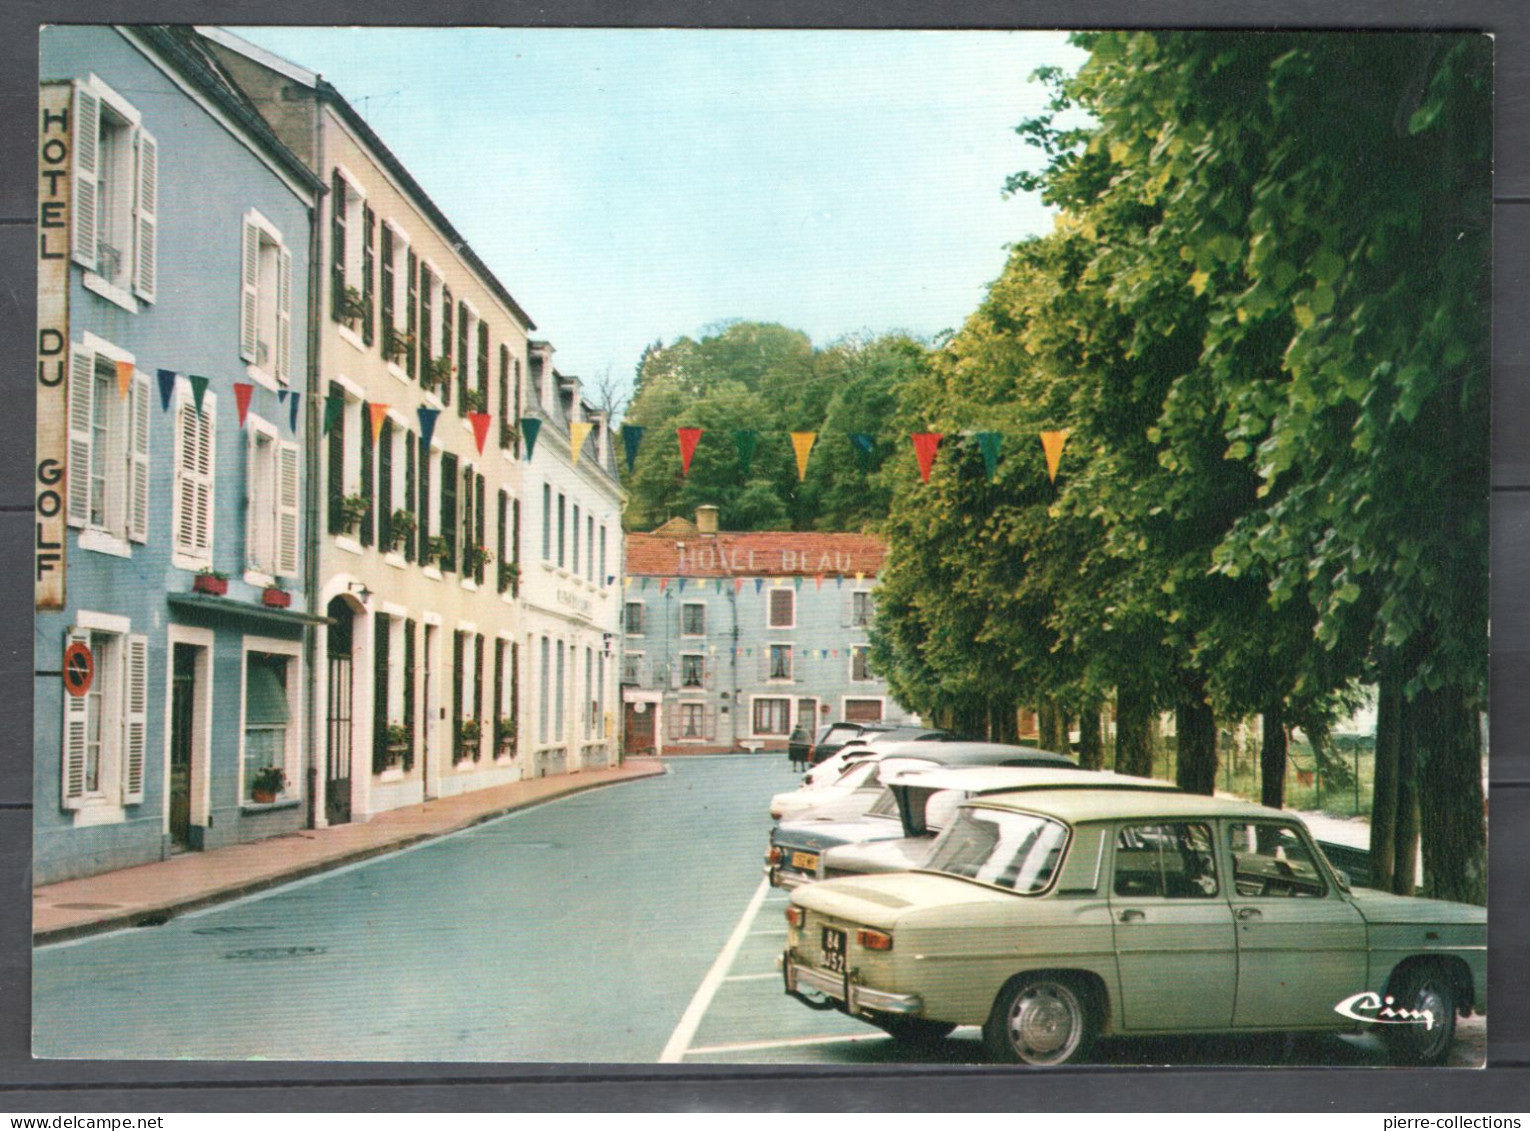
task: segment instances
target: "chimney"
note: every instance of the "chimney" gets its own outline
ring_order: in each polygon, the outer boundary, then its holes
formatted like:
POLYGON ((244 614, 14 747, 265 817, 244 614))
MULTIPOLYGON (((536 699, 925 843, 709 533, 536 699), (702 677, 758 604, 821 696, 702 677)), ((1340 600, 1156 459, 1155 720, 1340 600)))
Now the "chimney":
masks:
POLYGON ((714 505, 702 505, 697 508, 696 515, 696 524, 699 534, 715 536, 718 532, 718 518, 719 508, 714 505))

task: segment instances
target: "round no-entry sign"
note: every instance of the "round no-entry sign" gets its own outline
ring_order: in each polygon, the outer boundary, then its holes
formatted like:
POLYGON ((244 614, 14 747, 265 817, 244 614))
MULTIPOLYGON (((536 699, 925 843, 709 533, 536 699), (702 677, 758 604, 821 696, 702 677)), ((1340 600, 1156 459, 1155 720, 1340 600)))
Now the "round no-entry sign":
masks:
POLYGON ((94 671, 93 655, 87 645, 78 642, 68 646, 65 651, 63 662, 63 678, 65 690, 71 695, 78 697, 84 696, 88 691, 93 681, 94 671))

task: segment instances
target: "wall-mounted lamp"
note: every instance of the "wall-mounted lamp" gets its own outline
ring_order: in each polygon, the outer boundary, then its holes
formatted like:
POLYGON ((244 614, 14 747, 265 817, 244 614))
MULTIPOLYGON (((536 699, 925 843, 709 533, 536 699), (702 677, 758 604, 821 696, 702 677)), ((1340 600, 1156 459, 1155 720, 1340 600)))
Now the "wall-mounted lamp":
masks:
POLYGON ((370 590, 361 582, 354 581, 347 584, 347 591, 357 596, 357 598, 364 607, 367 604, 372 594, 370 590))

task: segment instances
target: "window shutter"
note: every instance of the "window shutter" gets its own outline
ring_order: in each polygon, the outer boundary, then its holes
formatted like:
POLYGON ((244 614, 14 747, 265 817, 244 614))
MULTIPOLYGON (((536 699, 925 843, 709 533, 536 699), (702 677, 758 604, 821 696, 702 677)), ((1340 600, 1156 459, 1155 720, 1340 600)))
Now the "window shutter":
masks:
MULTIPOLYGON (((443 287, 442 300, 440 355, 446 357, 450 364, 453 354, 453 301, 450 287, 443 287)), ((444 405, 450 405, 452 400, 452 388, 451 367, 448 363, 448 372, 440 386, 439 393, 444 405)))
POLYGON ((374 441, 370 415, 370 405, 363 401, 360 416, 360 495, 371 504, 360 521, 359 539, 362 546, 371 546, 374 540, 375 520, 377 505, 374 477, 375 468, 374 441))
POLYGON ((276 572, 286 578, 296 577, 299 571, 300 448, 296 443, 284 442, 279 445, 277 453, 278 462, 277 483, 278 494, 276 544, 276 572))
POLYGON ((509 449, 511 445, 510 390, 509 383, 510 361, 510 352, 507 345, 501 344, 499 354, 499 386, 500 448, 509 449))
POLYGON ((176 469, 177 487, 177 517, 176 540, 178 549, 195 558, 210 560, 213 530, 213 477, 215 436, 213 432, 211 406, 204 404, 204 411, 199 413, 189 401, 181 405, 177 435, 176 469))
POLYGON ((504 567, 507 562, 507 533, 509 501, 507 492, 502 487, 498 492, 498 497, 496 554, 499 565, 497 572, 497 591, 503 593, 506 589, 506 575, 504 567))
MULTIPOLYGON (((403 443, 405 455, 405 467, 403 507, 413 511, 416 505, 416 442, 412 433, 406 428, 403 433, 403 443)), ((415 542, 413 536, 405 539, 403 554, 407 562, 415 559, 415 542)), ((416 522, 416 531, 418 530, 419 520, 417 515, 416 522)))
POLYGON ((385 418, 380 432, 378 450, 377 497, 378 545, 385 552, 393 550, 392 516, 393 510, 393 438, 395 429, 391 420, 385 418))
POLYGON ((462 475, 461 518, 461 534, 464 566, 463 571, 465 580, 468 574, 467 562, 470 548, 477 548, 474 539, 474 503, 475 499, 474 488, 474 473, 471 466, 464 466, 462 475))
MULTIPOLYGON (((343 515, 345 444, 345 412, 341 410, 330 430, 328 437, 327 497, 328 501, 329 532, 333 534, 344 533, 346 528, 343 515)), ((328 386, 330 398, 338 398, 343 406, 344 394, 342 387, 332 381, 328 386)))
POLYGON ((72 257, 87 269, 94 270, 97 265, 97 216, 100 115, 100 99, 77 81, 74 90, 74 129, 72 143, 72 257))
MULTIPOLYGON (((479 473, 476 477, 475 521, 475 535, 476 545, 481 548, 487 545, 486 528, 486 478, 479 473)), ((477 561, 475 581, 482 586, 485 580, 485 570, 486 564, 480 554, 477 561)))
MULTIPOLYGON (((417 314, 419 287, 419 275, 417 255, 411 250, 407 256, 406 311, 406 334, 412 339, 417 333, 417 314)), ((407 374, 412 378, 417 376, 416 359, 416 350, 412 344, 406 351, 405 366, 407 374)))
POLYGON ((482 402, 481 411, 489 413, 489 367, 490 342, 487 322, 481 320, 478 325, 478 335, 477 378, 479 391, 482 402))
POLYGON ((492 728, 485 727, 484 698, 483 690, 485 659, 485 637, 481 634, 475 634, 474 666, 474 705, 472 717, 480 721, 480 740, 471 749, 471 758, 475 761, 480 760, 483 746, 483 732, 492 728))
POLYGON ((291 252, 283 246, 279 252, 276 340, 276 354, 275 363, 277 377, 284 383, 290 381, 291 371, 291 289, 292 261, 291 252))
MULTIPOLYGON (((65 693, 63 697, 63 733, 61 757, 61 804, 66 809, 79 808, 84 795, 87 735, 87 718, 88 704, 86 696, 76 696, 65 693)), ((65 637, 65 648, 78 644, 89 647, 90 637, 88 632, 78 629, 69 629, 65 637)))
POLYGON ((131 388, 130 415, 130 469, 128 533, 130 539, 142 543, 147 541, 149 498, 149 447, 151 394, 147 374, 135 370, 131 388))
POLYGON ((362 335, 364 344, 373 345, 375 330, 374 312, 375 308, 374 282, 375 270, 374 233, 376 225, 374 212, 369 205, 363 205, 363 228, 362 295, 364 307, 362 322, 362 335))
POLYGON ((247 218, 243 221, 242 238, 242 282, 240 332, 240 357, 246 361, 255 364, 258 354, 258 301, 259 260, 261 240, 259 228, 247 218))
POLYGON ((155 298, 157 261, 157 142, 151 134, 141 128, 138 131, 138 165, 137 198, 135 214, 135 235, 134 292, 143 299, 152 303, 155 298))
POLYGON ((146 757, 147 683, 148 674, 147 637, 140 635, 126 637, 126 653, 124 695, 126 709, 123 734, 122 799, 124 804, 139 804, 143 802, 146 757))
POLYGON ((346 284, 346 256, 347 252, 346 221, 347 183, 337 169, 333 174, 330 198, 331 216, 330 248, 331 268, 331 316, 334 321, 343 322, 346 284))
POLYGON ((95 354, 87 347, 76 345, 71 348, 68 396, 68 467, 67 472, 68 524, 83 527, 89 520, 90 473, 92 450, 92 430, 95 354))
POLYGON ((468 312, 465 302, 459 301, 457 320, 457 369, 459 388, 459 415, 466 414, 466 393, 470 387, 469 360, 469 343, 468 312))
POLYGON ((413 768, 415 743, 414 734, 416 717, 415 700, 416 679, 415 672, 415 650, 416 622, 412 619, 404 619, 403 661, 403 725, 410 731, 410 740, 403 756, 403 768, 407 772, 413 768))
POLYGON ((449 452, 442 455, 438 514, 440 533, 446 544, 445 552, 438 567, 444 572, 454 571, 456 567, 458 526, 457 521, 457 458, 449 452))
POLYGON ((427 561, 427 545, 431 532, 430 517, 431 483, 430 470, 430 453, 422 435, 420 439, 419 452, 417 522, 419 556, 422 563, 427 561))

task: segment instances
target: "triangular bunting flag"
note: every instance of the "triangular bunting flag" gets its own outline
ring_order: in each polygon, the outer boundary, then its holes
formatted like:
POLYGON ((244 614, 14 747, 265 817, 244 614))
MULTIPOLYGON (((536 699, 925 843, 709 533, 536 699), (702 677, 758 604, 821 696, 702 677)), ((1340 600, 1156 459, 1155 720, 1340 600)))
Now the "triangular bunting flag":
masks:
POLYGON ((793 586, 794 590, 800 591, 802 584, 802 577, 799 575, 793 578, 793 586))
POLYGON ((695 427, 677 428, 677 434, 682 466, 682 476, 687 475, 691 461, 703 430, 695 427))
POLYGON ((572 454, 571 460, 573 465, 577 466, 584 442, 595 425, 587 421, 573 421, 569 423, 572 454))
POLYGON ((289 401, 289 431, 296 434, 298 427, 299 408, 301 400, 301 394, 296 391, 291 391, 289 401))
POLYGON ((632 577, 630 575, 624 578, 624 590, 630 590, 632 581, 632 577))
POLYGON ((523 417, 520 422, 522 431, 526 441, 526 458, 528 462, 532 459, 534 448, 542 421, 538 418, 523 417))
POLYGON ((285 403, 288 395, 289 390, 284 389, 277 391, 277 398, 279 403, 285 403))
POLYGON ((209 380, 206 376, 190 375, 189 379, 195 407, 198 413, 202 413, 204 396, 209 384, 209 380))
POLYGON ((799 476, 799 482, 804 481, 809 457, 817 436, 817 432, 791 432, 791 440, 796 456, 797 467, 799 476))
POLYGON ((236 402, 239 427, 244 428, 253 390, 253 384, 236 382, 233 386, 236 402))
POLYGON ((133 362, 117 361, 115 367, 120 399, 126 399, 131 388, 135 368, 133 362))
POLYGON ((482 455, 492 418, 489 413, 474 412, 466 414, 472 427, 478 452, 482 455))
POLYGON ((640 591, 644 591, 648 588, 650 579, 646 576, 641 579, 640 591))
POLYGON ((829 653, 828 649, 820 649, 820 659, 825 659, 829 658, 829 653))
POLYGON ((924 482, 928 482, 932 465, 943 434, 930 432, 911 434, 919 466, 921 477, 924 482))
POLYGON ((757 443, 758 433, 752 430, 735 430, 732 434, 739 456, 744 477, 749 475, 757 443))
POLYGON ((764 578, 755 578, 754 582, 756 594, 760 593, 764 585, 764 578))
POLYGON ((734 578, 734 588, 735 594, 741 592, 744 582, 744 578, 734 578))
POLYGON ((658 581, 658 588, 661 593, 667 589, 669 578, 660 578, 658 581))
POLYGON ((863 471, 869 471, 871 466, 871 458, 874 446, 874 439, 870 434, 860 433, 851 433, 849 438, 854 448, 859 465, 863 471))
POLYGON ((628 472, 632 474, 644 430, 643 427, 623 424, 621 430, 628 472))
POLYGON ((687 579, 682 577, 678 579, 677 587, 677 591, 684 592, 687 584, 687 579))
POLYGON ((163 412, 169 410, 176 383, 176 374, 173 370, 157 369, 157 377, 163 412))
POLYGON ((864 572, 856 572, 854 576, 857 583, 863 582, 865 576, 864 572))
POLYGON ((435 426, 441 410, 434 408, 421 406, 417 410, 417 416, 420 427, 420 438, 422 451, 428 451, 430 446, 435 426))
POLYGON ((1055 431, 1042 431, 1040 435, 1045 454, 1049 478, 1054 484, 1064 446, 1070 430, 1064 429, 1055 431))
POLYGON ((995 477, 1001 442, 1001 434, 993 431, 982 431, 975 434, 977 439, 985 465, 987 478, 991 480, 995 477))
POLYGON ((386 418, 390 405, 369 403, 368 406, 374 446, 379 439, 383 422, 386 418))
POLYGON ((842 588, 845 579, 843 574, 838 574, 836 580, 837 588, 842 588))

